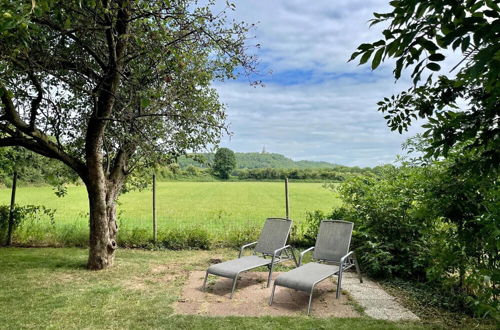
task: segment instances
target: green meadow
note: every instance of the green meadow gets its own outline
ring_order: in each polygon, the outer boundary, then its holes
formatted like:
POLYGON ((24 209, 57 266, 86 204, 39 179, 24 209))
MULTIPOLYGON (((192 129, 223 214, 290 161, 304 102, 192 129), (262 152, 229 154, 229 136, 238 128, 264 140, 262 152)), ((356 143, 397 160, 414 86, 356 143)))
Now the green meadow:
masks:
MULTIPOLYGON (((284 184, 280 182, 158 182, 157 187, 157 222, 159 231, 201 229, 216 235, 260 226, 266 217, 285 217, 285 199, 284 184)), ((42 187, 20 187, 17 192, 16 203, 22 205, 30 204, 43 206, 56 210, 54 224, 48 219, 42 218, 25 225, 17 231, 17 238, 21 243, 38 242, 58 243, 69 245, 76 240, 83 245, 88 236, 88 199, 84 186, 69 186, 65 197, 57 197, 50 186, 42 187)), ((136 241, 146 238, 151 233, 152 223, 152 194, 151 189, 132 191, 122 195, 119 200, 118 213, 120 232, 124 236, 137 236, 136 241)), ((304 220, 308 211, 320 210, 328 211, 341 202, 334 193, 324 188, 321 183, 313 183, 291 182, 289 186, 290 218, 298 223, 304 220)), ((10 200, 10 189, 0 189, 0 204, 8 204, 10 200)))

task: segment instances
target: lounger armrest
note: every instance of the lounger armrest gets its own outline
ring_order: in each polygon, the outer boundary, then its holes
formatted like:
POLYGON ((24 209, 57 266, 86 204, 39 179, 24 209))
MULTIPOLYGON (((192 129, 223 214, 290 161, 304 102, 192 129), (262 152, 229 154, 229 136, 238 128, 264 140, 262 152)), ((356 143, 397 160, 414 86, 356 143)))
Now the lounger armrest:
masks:
POLYGON ((286 249, 291 247, 291 245, 287 245, 285 246, 275 250, 273 254, 273 257, 276 257, 278 253, 279 252, 280 252, 286 249))
POLYGON ((280 252, 286 249, 292 247, 289 245, 287 245, 278 249, 274 250, 272 257, 271 265, 273 265, 275 260, 278 255, 278 252, 280 252))
POLYGON ((342 266, 348 257, 349 257, 354 254, 354 251, 350 251, 349 253, 344 256, 340 259, 340 265, 342 266))
POLYGON ((315 249, 313 248, 315 247, 311 247, 307 249, 300 253, 300 256, 298 266, 300 267, 302 263, 303 256, 307 253, 315 249))
POLYGON ((241 256, 243 252, 244 249, 246 248, 257 244, 257 241, 251 243, 249 243, 242 246, 241 245, 240 251, 238 257, 239 258, 241 258, 241 256))

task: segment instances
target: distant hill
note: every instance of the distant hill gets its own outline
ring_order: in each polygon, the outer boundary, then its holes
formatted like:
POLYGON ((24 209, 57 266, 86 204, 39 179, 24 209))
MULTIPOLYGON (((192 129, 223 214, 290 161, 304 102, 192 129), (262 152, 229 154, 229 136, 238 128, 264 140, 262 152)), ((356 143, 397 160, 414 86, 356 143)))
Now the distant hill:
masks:
MULTIPOLYGON (((244 169, 269 168, 290 169, 294 168, 298 169, 315 168, 335 168, 341 166, 339 165, 322 161, 309 161, 307 160, 295 161, 280 154, 272 153, 259 153, 255 152, 253 153, 235 153, 237 162, 237 169, 244 169)), ((190 155, 191 157, 184 156, 178 159, 178 163, 181 168, 185 168, 190 165, 201 167, 209 167, 213 160, 214 153, 205 153, 203 154, 190 155), (204 159, 203 163, 195 159, 204 159)))

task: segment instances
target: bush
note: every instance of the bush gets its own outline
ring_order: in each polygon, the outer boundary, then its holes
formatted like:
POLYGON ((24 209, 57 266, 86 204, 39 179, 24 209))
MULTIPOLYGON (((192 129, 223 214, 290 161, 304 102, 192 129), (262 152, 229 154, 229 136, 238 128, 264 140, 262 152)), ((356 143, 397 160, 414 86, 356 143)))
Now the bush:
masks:
POLYGON ((391 166, 379 168, 377 176, 362 176, 351 178, 336 187, 343 201, 343 207, 328 215, 317 212, 310 213, 302 231, 304 239, 311 240, 316 234, 319 221, 324 218, 336 218, 354 222, 353 244, 364 272, 375 277, 396 277, 424 282, 437 287, 461 301, 465 310, 472 310, 478 315, 499 318, 500 310, 499 298, 500 294, 500 254, 499 250, 500 232, 499 224, 500 214, 500 186, 498 182, 498 174, 478 175, 474 169, 475 159, 464 161, 465 156, 457 157, 421 166, 407 165, 398 168, 391 166))
POLYGON ((406 168, 398 169, 389 165, 378 177, 364 177, 354 178, 340 185, 338 190, 346 206, 343 211, 345 220, 353 221, 356 225, 356 234, 353 241, 353 246, 357 248, 360 260, 365 270, 373 276, 395 276, 420 280, 425 279, 427 269, 431 263, 429 240, 434 228, 433 221, 420 212, 421 198, 419 194, 423 176, 429 175, 426 170, 415 168, 406 168))
POLYGON ((302 222, 292 227, 291 240, 294 246, 309 247, 314 245, 319 230, 319 226, 322 220, 330 219, 330 216, 326 215, 322 210, 316 210, 311 212, 307 212, 306 215, 305 221, 302 222))
POLYGON ((223 236, 218 238, 215 244, 220 247, 226 247, 239 248, 243 245, 252 242, 257 241, 262 228, 249 226, 238 230, 234 230, 227 233, 223 236))
MULTIPOLYGON (((27 205, 23 206, 15 205, 13 211, 13 222, 12 233, 25 222, 28 221, 37 221, 42 219, 48 217, 53 224, 54 220, 54 216, 55 210, 49 209, 43 206, 31 205, 27 205)), ((7 240, 9 222, 10 206, 8 205, 0 205, 0 242, 3 242, 7 240)))

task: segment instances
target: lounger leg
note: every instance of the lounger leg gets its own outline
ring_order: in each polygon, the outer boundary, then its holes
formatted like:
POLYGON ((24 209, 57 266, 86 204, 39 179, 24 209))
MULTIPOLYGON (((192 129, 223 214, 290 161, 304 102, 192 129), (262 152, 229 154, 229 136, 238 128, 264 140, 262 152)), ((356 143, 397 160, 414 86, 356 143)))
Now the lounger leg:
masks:
POLYGON ((209 271, 207 271, 205 276, 202 288, 202 291, 205 291, 206 287, 206 285, 209 273, 207 272, 209 271))
POLYGON ((314 285, 311 289, 309 300, 308 308, 307 313, 307 315, 310 315, 310 311, 311 307, 312 299, 314 287, 314 285))
POLYGON ((353 258, 355 266, 360 282, 361 283, 363 283, 363 281, 360 270, 358 262, 356 257, 353 258))
POLYGON ((336 295, 336 299, 339 299, 340 295, 341 288, 343 265, 341 265, 338 274, 337 286, 336 295))
POLYGON ((297 259, 295 255, 293 247, 292 249, 291 247, 290 252, 293 258, 294 262, 297 268, 299 265, 297 259))
POLYGON ((274 297, 276 286, 276 284, 274 284, 273 287, 269 303, 270 307, 272 305, 274 297))
POLYGON ((270 283, 272 276, 273 267, 274 263, 271 263, 271 265, 267 267, 269 267, 269 272, 267 284, 267 288, 268 288, 270 287, 270 283))
POLYGON ((232 299, 234 291, 235 291, 237 280, 239 276, 239 274, 237 274, 233 281, 232 291, 231 292, 230 299, 232 299))

